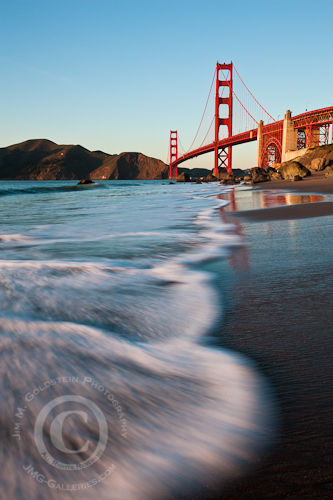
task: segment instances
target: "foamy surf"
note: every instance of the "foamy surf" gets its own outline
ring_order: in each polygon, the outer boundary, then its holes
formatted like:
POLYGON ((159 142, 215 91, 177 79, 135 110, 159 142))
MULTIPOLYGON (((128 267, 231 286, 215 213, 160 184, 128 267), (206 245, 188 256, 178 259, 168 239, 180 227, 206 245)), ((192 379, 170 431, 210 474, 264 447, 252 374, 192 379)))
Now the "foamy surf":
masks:
MULTIPOLYGON (((99 498, 134 499, 174 498, 174 495, 187 494, 209 482, 213 485, 225 484, 243 474, 253 465, 271 437, 272 411, 266 385, 247 360, 233 353, 208 348, 183 339, 151 345, 132 344, 95 328, 65 322, 27 322, 15 320, 2 320, 1 338, 7 355, 1 364, 2 379, 10 382, 1 404, 2 428, 6 436, 3 456, 5 487, 9 498, 60 498, 66 494, 62 487, 54 488, 50 485, 66 485, 83 484, 101 476, 107 470, 112 470, 111 474, 98 484, 98 493, 92 488, 84 488, 79 492, 80 498, 89 498, 97 494, 99 498), (94 402, 105 415, 108 427, 108 443, 101 459, 87 469, 69 471, 56 469, 42 459, 34 443, 34 427, 37 416, 49 400, 73 393, 94 402), (104 395, 107 390, 119 404, 125 420, 126 435, 112 404, 104 395), (27 407, 20 421, 22 428, 20 439, 13 438, 15 417, 18 408, 27 407), (60 381, 49 387, 46 382, 58 377, 69 377, 67 382, 60 381), (33 469, 47 482, 41 486, 33 475, 33 469)), ((81 432, 93 450, 98 430, 91 423, 77 420, 81 432)), ((71 435, 75 430, 68 423, 63 429, 63 439, 71 443, 71 435)), ((50 435, 46 428, 44 439, 50 444, 50 435)), ((82 457, 74 455, 77 462, 82 457)))
POLYGON ((58 189, 56 199, 48 200, 48 215, 39 218, 40 202, 29 202, 28 226, 25 235, 15 196, 8 197, 13 225, 13 244, 3 244, 0 265, 0 298, 2 306, 0 328, 2 387, 1 410, 2 419, 4 488, 9 498, 42 499, 67 498, 76 494, 81 498, 144 500, 184 497, 207 486, 223 491, 225 486, 252 468, 274 434, 274 412, 268 385, 251 362, 236 353, 204 345, 205 338, 221 320, 223 305, 212 283, 215 271, 214 262, 227 256, 233 247, 244 243, 220 217, 221 203, 213 197, 222 187, 204 186, 195 199, 185 199, 184 194, 194 192, 193 186, 174 186, 172 191, 162 184, 135 183, 104 185, 103 198, 93 189, 90 199, 77 191, 70 192, 71 200, 58 189), (61 224, 55 225, 52 218, 56 209, 61 215, 61 224), (209 273, 205 268, 206 261, 211 261, 209 273))

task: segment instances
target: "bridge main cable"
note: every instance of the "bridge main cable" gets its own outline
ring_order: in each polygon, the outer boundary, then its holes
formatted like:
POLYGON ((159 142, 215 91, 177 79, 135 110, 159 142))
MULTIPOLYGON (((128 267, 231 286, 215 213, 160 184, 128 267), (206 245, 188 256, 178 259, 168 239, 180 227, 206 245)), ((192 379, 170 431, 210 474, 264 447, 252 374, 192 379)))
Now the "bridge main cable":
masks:
POLYGON ((243 84, 246 89, 255 101, 260 107, 275 123, 276 119, 270 115, 270 114, 260 103, 255 97, 249 89, 239 74, 234 64, 233 67, 240 80, 243 84))
POLYGON ((258 122, 251 114, 243 104, 236 94, 232 88, 232 92, 234 96, 235 96, 237 100, 246 112, 252 119, 253 121, 254 119, 254 121, 258 126, 258 122))
POLYGON ((202 114, 201 119, 194 138, 191 144, 187 150, 186 152, 192 151, 191 150, 196 140, 204 118, 207 108, 210 97, 215 79, 216 69, 217 68, 215 68, 213 76, 212 81, 207 99, 205 105, 204 110, 202 114))

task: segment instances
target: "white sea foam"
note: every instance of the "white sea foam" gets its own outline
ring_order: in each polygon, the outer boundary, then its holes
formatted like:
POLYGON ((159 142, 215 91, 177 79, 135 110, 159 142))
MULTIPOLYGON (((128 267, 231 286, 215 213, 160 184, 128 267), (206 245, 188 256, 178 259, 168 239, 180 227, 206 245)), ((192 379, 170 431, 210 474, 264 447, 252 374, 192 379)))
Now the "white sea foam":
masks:
POLYGON ((34 240, 34 238, 30 236, 19 234, 0 234, 0 244, 3 243, 9 243, 16 242, 20 243, 22 242, 24 243, 29 242, 34 240))
MULTIPOLYGON (((0 368, 3 382, 0 406, 4 444, 2 451, 4 486, 7 498, 33 500, 68 499, 69 494, 41 484, 21 467, 30 464, 42 475, 63 484, 84 483, 96 477, 109 467, 114 466, 112 474, 97 486, 81 490, 78 495, 83 499, 97 498, 108 500, 150 500, 188 496, 201 487, 224 485, 251 468, 271 437, 274 413, 266 382, 247 359, 228 350, 205 347, 203 338, 217 325, 223 311, 223 305, 211 283, 211 275, 203 270, 206 260, 221 259, 233 246, 242 244, 241 238, 232 232, 232 226, 220 220, 218 210, 225 202, 206 200, 196 212, 192 206, 203 198, 185 200, 183 195, 172 198, 166 188, 167 200, 156 200, 156 189, 148 188, 146 196, 151 197, 137 208, 138 199, 128 208, 128 200, 108 219, 112 204, 106 204, 105 212, 86 230, 84 220, 70 219, 69 229, 49 226, 38 219, 35 238, 16 234, 7 242, 48 243, 51 247, 36 260, 19 253, 5 255, 0 263, 0 342, 2 357, 0 368), (70 393, 87 398, 100 408, 107 422, 109 437, 106 449, 100 460, 90 467, 76 471, 60 471, 43 460, 36 449, 34 426, 40 410, 53 399, 70 393), (108 256, 98 261, 89 249, 73 259, 52 253, 52 243, 77 241, 84 247, 86 242, 109 241, 110 250, 127 237, 127 246, 120 246, 125 264, 118 265, 108 256), (123 436, 114 406, 100 391, 82 382, 85 377, 92 378, 111 393, 121 406, 127 426, 127 437, 123 436), (21 423, 21 440, 13 437, 16 409, 26 406, 25 396, 35 388, 38 392, 28 405, 21 423), (81 380, 73 385, 60 382, 45 388, 45 381, 68 376, 81 380), (155 258, 156 240, 160 239, 160 246, 169 245, 164 255, 155 258), (134 251, 144 245, 144 262, 140 261, 134 251), (186 231, 180 231, 179 223, 186 225, 186 231), (206 203, 212 206, 202 210, 206 203)), ((93 447, 98 437, 98 422, 77 420, 77 428, 69 420, 64 427, 64 440, 79 449, 76 436, 84 436, 93 447)), ((205 199, 219 193, 222 186, 206 185, 200 192, 205 199)), ((126 185, 118 193, 131 199, 132 194, 126 185)), ((50 425, 45 427, 45 441, 51 446, 50 425)), ((77 452, 71 457, 74 462, 82 459, 77 452)), ((145 200, 144 192, 138 190, 140 199, 145 200)), ((182 187, 189 195, 188 186, 182 187)))
MULTIPOLYGON (((119 339, 102 330, 74 323, 29 321, 2 319, 1 334, 3 345, 8 354, 1 366, 1 376, 5 377, 15 369, 15 376, 10 379, 11 390, 1 401, 1 414, 10 431, 16 408, 24 405, 24 394, 32 394, 35 387, 41 387, 28 408, 28 413, 21 419, 23 440, 11 440, 6 446, 6 460, 2 461, 4 465, 4 485, 10 499, 21 495, 28 500, 38 497, 52 499, 67 496, 39 484, 22 470, 22 464, 33 463, 41 475, 63 484, 87 481, 113 464, 113 474, 101 484, 95 493, 94 488, 80 492, 80 498, 90 498, 95 495, 104 499, 145 499, 168 498, 189 492, 209 482, 216 473, 221 483, 237 477, 257 461, 257 455, 271 435, 272 409, 267 399, 267 387, 261 377, 256 374, 249 362, 240 356, 226 351, 211 349, 181 338, 161 344, 140 345, 119 339), (81 471, 59 471, 41 459, 35 447, 33 432, 35 417, 49 400, 70 393, 93 400, 106 417, 110 435, 108 445, 99 463, 81 471), (114 409, 102 393, 84 383, 57 383, 47 389, 45 382, 51 378, 70 376, 83 380, 93 374, 95 381, 107 389, 120 404, 126 420, 127 435, 122 437, 114 409), (12 475, 15 470, 15 481, 12 475)), ((98 430, 82 424, 87 437, 98 430)), ((69 438, 64 427, 64 440, 69 438)))

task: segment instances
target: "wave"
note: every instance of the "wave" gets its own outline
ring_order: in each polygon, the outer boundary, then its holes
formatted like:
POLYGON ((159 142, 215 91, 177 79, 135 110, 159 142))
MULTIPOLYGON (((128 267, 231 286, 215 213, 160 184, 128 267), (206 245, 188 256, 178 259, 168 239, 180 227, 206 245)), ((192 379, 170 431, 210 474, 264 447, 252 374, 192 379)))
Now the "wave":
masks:
POLYGON ((21 243, 30 242, 35 238, 29 236, 17 233, 16 234, 12 233, 13 234, 0 234, 0 242, 3 243, 21 243))
POLYGON ((5 189, 0 189, 0 196, 28 195, 33 195, 53 193, 61 192, 59 193, 74 192, 81 192, 92 188, 96 189, 104 189, 108 186, 102 183, 93 183, 95 184, 83 185, 77 185, 79 184, 72 185, 46 186, 38 186, 35 184, 32 186, 23 186, 18 188, 12 185, 5 189))
MULTIPOLYGON (((83 500, 96 496, 103 500, 149 500, 188 497, 210 488, 220 490, 255 466, 274 435, 275 409, 268 385, 251 361, 226 349, 208 347, 203 340, 221 321, 223 306, 202 263, 226 255, 230 248, 242 243, 229 225, 222 225, 215 220, 220 204, 191 218, 192 229, 187 233, 164 231, 127 231, 106 235, 114 245, 115 238, 136 238, 130 247, 138 248, 140 238, 148 239, 147 249, 151 251, 150 237, 168 238, 172 234, 191 242, 184 251, 158 258, 141 269, 138 259, 125 267, 113 265, 112 261, 0 260, 0 298, 3 313, 0 319, 0 373, 2 377, 0 408, 0 430, 2 438, 3 487, 8 498, 42 499, 67 499, 70 486, 80 490, 79 495, 83 500), (70 411, 82 412, 82 401, 91 401, 100 411, 98 418, 69 418, 63 425, 62 443, 74 451, 89 446, 84 452, 70 455, 72 466, 78 465, 98 446, 100 425, 105 418, 108 438, 100 459, 88 467, 62 471, 44 459, 36 446, 36 423, 49 403, 60 398, 64 409, 66 399, 74 396, 82 399, 71 402, 70 411)), ((52 427, 56 420, 56 408, 48 416, 42 434, 47 450, 55 450, 52 427)), ((24 241, 24 234, 3 235, 7 242, 24 241)), ((56 462, 64 456, 56 451, 56 462)))
MULTIPOLYGON (((121 340, 108 331, 68 322, 49 322, 3 319, 1 323, 2 346, 6 353, 2 358, 0 371, 4 382, 1 402, 2 430, 3 436, 10 436, 17 408, 26 406, 24 417, 20 419, 22 440, 4 438, 3 442, 4 486, 8 498, 42 499, 67 498, 66 494, 39 484, 27 472, 30 467, 48 480, 64 485, 83 484, 111 469, 113 473, 99 485, 97 498, 137 500, 178 497, 200 491, 202 487, 223 485, 239 477, 256 463, 272 434, 273 412, 266 384, 245 358, 225 350, 215 350, 180 338, 164 343, 144 345, 121 340), (88 468, 74 471, 59 470, 43 460, 36 449, 34 438, 34 427, 37 415, 52 400, 73 394, 93 402, 105 416, 108 428, 109 438, 102 458, 88 468), (122 422, 107 396, 107 392, 118 402, 122 413, 122 422)), ((95 442, 98 426, 79 420, 80 432, 89 442, 95 442)), ((63 430, 63 440, 69 444, 78 431, 68 423, 63 430)), ((96 494, 93 488, 80 491, 80 498, 90 498, 96 494)), ((44 440, 51 442, 50 429, 45 427, 44 440)), ((71 461, 78 464, 82 458, 76 453, 71 461)), ((81 409, 79 402, 73 409, 81 409)))

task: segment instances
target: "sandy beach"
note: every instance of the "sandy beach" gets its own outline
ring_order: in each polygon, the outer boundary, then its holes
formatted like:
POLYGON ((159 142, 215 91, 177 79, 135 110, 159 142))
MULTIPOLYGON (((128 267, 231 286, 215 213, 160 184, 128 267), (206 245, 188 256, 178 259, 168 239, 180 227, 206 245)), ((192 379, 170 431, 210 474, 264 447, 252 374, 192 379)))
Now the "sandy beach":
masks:
MULTIPOLYGON (((225 272, 229 298, 220 345, 242 352, 255 360, 259 368, 270 380, 275 393, 280 419, 279 434, 266 459, 259 464, 257 472, 242 481, 228 492, 211 498, 238 499, 291 499, 333 498, 333 468, 332 463, 333 435, 332 431, 333 413, 332 397, 333 389, 333 378, 331 361, 333 353, 332 328, 333 315, 331 302, 333 255, 333 203, 328 201, 237 212, 226 216, 238 226, 238 231, 246 241, 246 258, 234 259, 233 265, 225 272)), ((299 182, 274 182, 262 184, 254 190, 291 190, 310 193, 333 193, 333 181, 314 176, 299 182)))
POLYGON ((302 181, 295 182, 290 180, 272 181, 267 183, 263 183, 257 184, 257 186, 266 187, 270 189, 285 189, 299 192, 310 193, 318 193, 333 194, 333 177, 327 177, 321 172, 312 172, 311 176, 302 178, 302 181))

